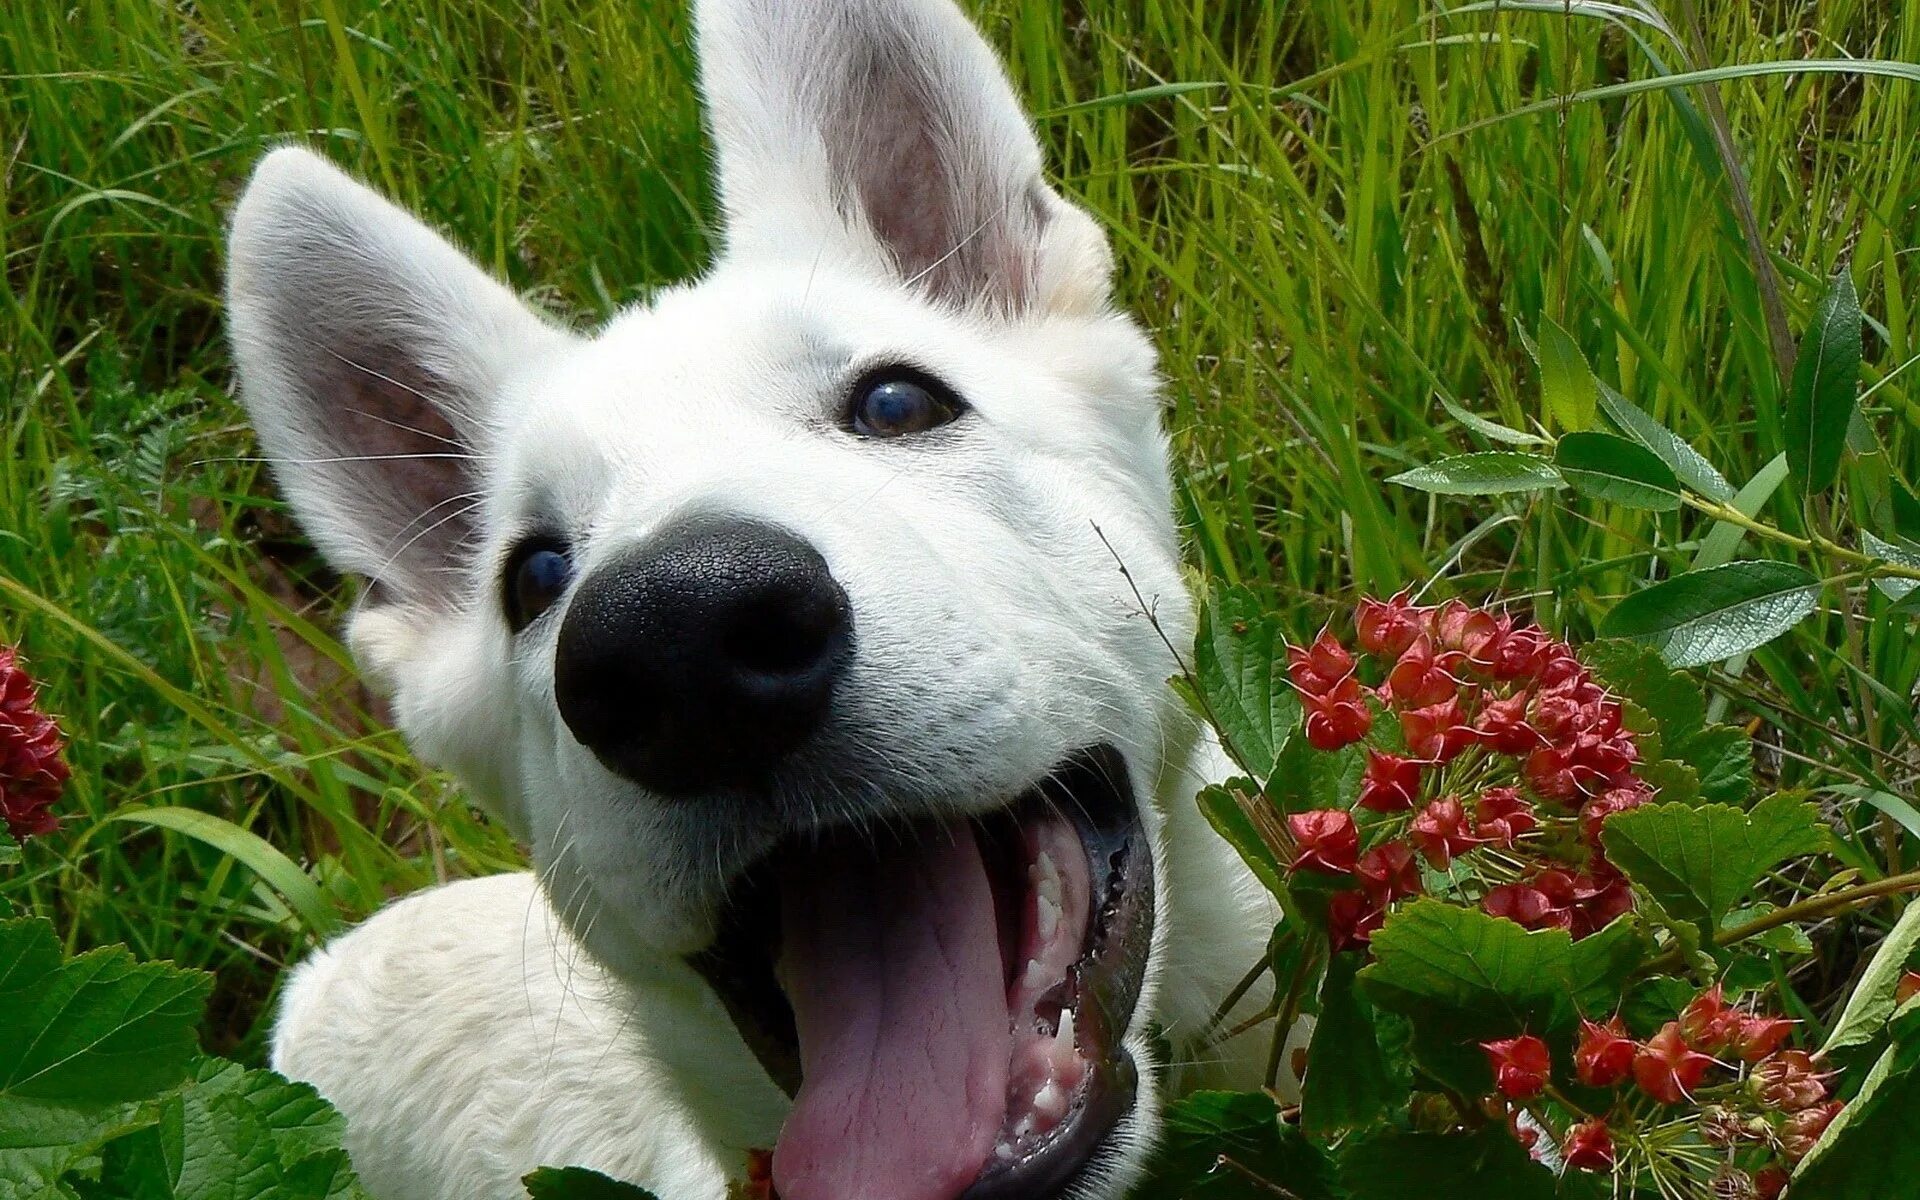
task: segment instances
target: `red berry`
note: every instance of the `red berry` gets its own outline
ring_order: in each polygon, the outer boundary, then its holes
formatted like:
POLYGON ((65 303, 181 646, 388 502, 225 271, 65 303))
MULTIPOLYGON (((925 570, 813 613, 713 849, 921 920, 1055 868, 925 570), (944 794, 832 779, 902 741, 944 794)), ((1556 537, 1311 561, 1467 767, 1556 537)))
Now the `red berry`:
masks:
POLYGON ((1614 1139, 1603 1118, 1591 1118, 1572 1127, 1561 1145, 1562 1155, 1568 1166, 1589 1171, 1607 1171, 1612 1169, 1615 1161, 1614 1139))
POLYGON ((1452 795, 1431 802, 1411 821, 1409 835, 1414 844, 1437 870, 1448 870, 1454 856, 1472 849, 1478 842, 1466 829, 1466 816, 1460 800, 1452 795))
POLYGON ((1743 1017, 1733 1039, 1732 1048, 1744 1062, 1756 1063, 1775 1053, 1790 1035, 1796 1022, 1780 1017, 1765 1017, 1756 1014, 1743 1017))
POLYGON ((1371 728, 1373 717, 1357 681, 1349 675, 1336 682, 1322 695, 1303 693, 1302 699, 1306 710, 1305 729, 1309 742, 1314 748, 1324 751, 1334 751, 1363 739, 1371 728))
POLYGON ((1488 702, 1475 718, 1474 727, 1482 743, 1504 754, 1523 755, 1546 744, 1546 738, 1526 722, 1528 697, 1523 693, 1488 702))
POLYGON ((1790 1173, 1780 1166, 1771 1166, 1755 1174, 1754 1181, 1755 1200, 1777 1200, 1781 1196, 1790 1180, 1790 1173))
POLYGON ((1324 696, 1351 676, 1353 665, 1352 657, 1330 632, 1324 630, 1309 647, 1289 645, 1287 651, 1289 676, 1297 689, 1307 696, 1324 696))
POLYGON ((1817 1105, 1826 1099, 1828 1073, 1822 1071, 1809 1052, 1797 1049, 1783 1050, 1755 1066, 1752 1078, 1758 1096, 1766 1106, 1785 1112, 1796 1112, 1817 1105))
POLYGON ((1458 656, 1436 656, 1428 637, 1422 634, 1401 655, 1389 673, 1387 688, 1395 704, 1410 707, 1425 707, 1439 703, 1458 694, 1459 682, 1449 669, 1458 656))
POLYGON ((1405 842, 1393 841, 1377 845, 1360 858, 1355 871, 1367 893, 1381 904, 1422 892, 1423 883, 1413 848, 1405 842))
POLYGON ((1336 875, 1349 875, 1357 864, 1359 845, 1358 833, 1351 814, 1342 810, 1313 810, 1289 815, 1286 822, 1296 844, 1291 866, 1293 870, 1307 870, 1336 875))
POLYGON ((1419 761, 1404 756, 1369 750, 1359 801, 1359 806, 1375 812, 1398 812, 1412 809, 1420 790, 1422 765, 1419 761))
POLYGON ((1523 774, 1529 786, 1535 794, 1545 799, 1560 802, 1570 801, 1580 794, 1579 784, 1571 768, 1571 757, 1565 750, 1550 746, 1531 752, 1524 761, 1523 774))
POLYGON ((1483 842, 1501 848, 1511 848, 1517 838, 1534 830, 1538 823, 1533 807, 1521 797, 1517 789, 1509 787, 1493 787, 1484 791, 1475 805, 1475 833, 1483 842))
POLYGON ((1633 1064, 1634 1081, 1640 1090, 1664 1104, 1677 1105, 1688 1101, 1714 1060, 1688 1046, 1676 1022, 1668 1022, 1654 1037, 1637 1049, 1633 1064))
POLYGON ((1490 915, 1511 920, 1527 929, 1534 930, 1554 927, 1567 928, 1571 922, 1571 914, 1564 909, 1556 907, 1545 893, 1534 887, 1525 884, 1515 883, 1492 888, 1482 900, 1481 907, 1490 915))
POLYGON ((1632 1072, 1636 1049, 1620 1018, 1613 1017, 1603 1025, 1582 1019, 1582 1037, 1574 1053, 1575 1071, 1581 1082, 1589 1087, 1604 1088, 1611 1087, 1625 1080, 1632 1072))
POLYGON ((1355 622, 1357 643, 1368 653, 1384 657, 1399 657, 1421 633, 1424 612, 1408 603, 1406 592, 1402 592, 1384 603, 1370 598, 1363 598, 1358 605, 1355 622))
POLYGON ((1691 1046, 1710 1055, 1725 1053, 1738 1037, 1745 1020, 1744 1014, 1726 1004, 1722 986, 1717 983, 1689 1003, 1680 1016, 1679 1023, 1682 1034, 1691 1046))
POLYGON ((1780 1144, 1783 1157, 1796 1162, 1807 1155, 1844 1106, 1841 1101, 1834 1100, 1800 1110, 1787 1118, 1780 1129, 1780 1144))
POLYGON ((15 840, 52 833, 58 826, 58 818, 51 812, 69 776, 69 769, 62 756, 64 745, 56 721, 39 710, 36 685, 21 665, 15 649, 0 647, 0 821, 15 840))
POLYGON ((1363 891, 1346 891, 1335 894, 1328 903, 1328 930, 1332 952, 1337 953, 1366 944, 1385 921, 1385 908, 1363 891))
POLYGON ((1539 1094, 1545 1086, 1551 1067, 1550 1051, 1544 1041, 1529 1033, 1517 1037, 1480 1043, 1495 1074, 1497 1089, 1510 1099, 1524 1100, 1539 1094))
POLYGON ((1475 741, 1475 734, 1464 718, 1458 697, 1451 696, 1442 702, 1404 712, 1401 718, 1401 729, 1409 750, 1418 758, 1429 763, 1442 764, 1449 762, 1475 741))

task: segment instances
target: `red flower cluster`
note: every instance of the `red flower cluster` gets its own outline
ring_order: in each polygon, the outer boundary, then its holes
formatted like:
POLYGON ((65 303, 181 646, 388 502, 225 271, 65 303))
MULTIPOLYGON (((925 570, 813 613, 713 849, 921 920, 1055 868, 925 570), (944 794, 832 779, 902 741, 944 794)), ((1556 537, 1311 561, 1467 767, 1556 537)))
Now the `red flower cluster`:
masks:
POLYGON ((1560 928, 1585 937, 1632 908, 1632 890, 1601 853, 1600 830, 1607 817, 1650 800, 1653 790, 1632 773, 1640 755, 1620 704, 1597 682, 1567 644, 1493 611, 1453 601, 1434 607, 1416 606, 1403 594, 1385 602, 1364 598, 1357 607, 1352 649, 1327 629, 1308 646, 1288 647, 1288 674, 1304 705, 1306 738, 1315 749, 1334 752, 1365 739, 1387 718, 1397 724, 1402 751, 1369 746, 1355 813, 1322 810, 1290 816, 1294 869, 1357 879, 1359 890, 1338 892, 1329 903, 1329 932, 1336 950, 1366 942, 1383 921, 1390 903, 1421 891, 1415 854, 1435 871, 1450 871, 1461 857, 1472 855, 1471 890, 1485 910, 1533 929, 1560 928), (1370 877, 1359 871, 1363 856, 1396 845, 1395 870, 1370 877))
MULTIPOLYGON (((1758 1198, 1778 1196, 1790 1176, 1789 1166, 1806 1155, 1843 1106, 1829 1096, 1826 1073, 1808 1051, 1782 1048, 1795 1023, 1780 1017, 1729 1004, 1717 983, 1644 1042, 1635 1040, 1617 1015, 1602 1023, 1584 1020, 1572 1055, 1574 1079, 1588 1090, 1631 1089, 1665 1108, 1701 1103, 1703 1091, 1714 1099, 1701 1113, 1701 1133, 1710 1144, 1730 1148, 1747 1147, 1753 1174, 1729 1162, 1712 1186, 1740 1184, 1730 1195, 1758 1198)), ((1548 1045, 1533 1034, 1482 1042, 1500 1094, 1509 1105, 1509 1125, 1524 1147, 1535 1153, 1547 1113, 1526 1103, 1548 1091, 1554 1070, 1548 1045)), ((1641 1122, 1664 1123, 1671 1117, 1650 1114, 1645 1102, 1618 1101, 1601 1113, 1579 1113, 1557 1145, 1567 1166, 1590 1171, 1613 1171, 1619 1156, 1619 1129, 1631 1132, 1641 1122)))
POLYGON ((17 839, 52 833, 58 822, 52 811, 68 777, 68 768, 61 756, 63 744, 56 722, 37 708, 37 689, 12 648, 0 648, 0 814, 10 835, 17 839))

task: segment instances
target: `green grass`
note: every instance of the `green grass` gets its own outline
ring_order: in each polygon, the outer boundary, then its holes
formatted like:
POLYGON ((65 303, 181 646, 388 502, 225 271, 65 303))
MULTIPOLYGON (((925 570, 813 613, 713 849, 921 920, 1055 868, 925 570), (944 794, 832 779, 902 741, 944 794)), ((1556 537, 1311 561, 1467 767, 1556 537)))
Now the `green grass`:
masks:
MULTIPOLYGON (((1704 528, 1682 516, 1443 502, 1382 485, 1385 476, 1472 444, 1439 399, 1525 426, 1539 410, 1525 339, 1549 316, 1572 332, 1599 373, 1706 452, 1739 485, 1779 451, 1780 378, 1764 298, 1771 277, 1797 333, 1837 263, 1850 263, 1869 317, 1869 419, 1911 478, 1920 405, 1914 324, 1920 274, 1920 82, 1851 72, 1742 77, 1719 84, 1737 173, 1747 184, 1767 271, 1748 253, 1704 92, 1661 88, 1602 99, 1586 91, 1683 69, 1811 58, 1920 62, 1920 5, 1877 0, 1710 0, 1680 44, 1653 27, 1541 6, 1328 0, 986 0, 974 5, 1036 113, 1061 183, 1114 229, 1124 296, 1162 346, 1195 567, 1268 593, 1303 631, 1355 594, 1424 581, 1480 533, 1441 589, 1525 594, 1548 624, 1583 634, 1615 598, 1689 554, 1704 528)), ((13 901, 54 916, 74 947, 111 941, 220 972, 211 1047, 252 1054, 277 971, 313 933, 254 872, 261 838, 310 868, 331 907, 357 918, 392 893, 516 862, 516 850, 384 731, 332 638, 346 590, 307 551, 257 465, 231 389, 219 300, 223 217, 252 161, 276 140, 304 138, 433 219, 542 304, 588 324, 699 268, 709 247, 704 148, 680 6, 608 0, 73 1, 0 5, 0 240, 7 295, 0 313, 0 640, 22 642, 73 742, 69 822, 0 887, 13 901), (152 805, 188 806, 226 819, 211 842, 114 818, 152 805)), ((1736 694, 1757 713, 1791 710, 1770 766, 1800 780, 1819 726, 1842 722, 1878 747, 1912 728, 1908 695, 1920 663, 1904 620, 1831 614, 1760 655, 1736 694), (1891 693, 1871 692, 1846 665, 1865 660, 1891 693)))

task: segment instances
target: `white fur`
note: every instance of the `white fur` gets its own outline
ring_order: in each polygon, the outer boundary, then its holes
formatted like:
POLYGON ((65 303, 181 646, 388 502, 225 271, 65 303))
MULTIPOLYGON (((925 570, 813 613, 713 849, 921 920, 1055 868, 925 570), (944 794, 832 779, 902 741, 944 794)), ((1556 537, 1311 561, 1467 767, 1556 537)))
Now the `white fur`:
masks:
MULTIPOLYGON (((1081 747, 1106 741, 1126 755, 1154 851, 1159 907, 1147 983, 1126 1042, 1143 1064, 1157 1023, 1177 1049, 1171 1085, 1252 1081, 1265 1057, 1262 1037, 1199 1052, 1191 1042, 1226 989, 1260 953, 1273 916, 1264 894, 1195 812, 1192 794, 1224 765, 1163 685, 1175 666, 1162 640, 1190 638, 1149 341, 1109 305, 1106 245, 1091 220, 1043 184, 1037 147, 994 58, 949 0, 699 0, 698 29, 728 224, 728 250, 706 277, 585 337, 556 329, 423 226, 306 151, 283 148, 262 162, 234 217, 229 308, 244 397, 283 487, 322 550, 371 583, 348 636, 420 755, 450 768, 532 847, 541 886, 527 876, 453 884, 393 905, 301 967, 289 987, 274 1045, 275 1066, 314 1083, 347 1113, 354 1159, 378 1196, 519 1197, 518 1175, 540 1164, 590 1165, 681 1200, 716 1197, 748 1147, 771 1145, 784 1104, 680 956, 706 945, 726 886, 788 832, 829 822, 995 810, 1081 747), (566 527, 580 577, 692 510, 773 518, 816 546, 852 601, 858 646, 825 729, 770 806, 651 797, 602 767, 568 732, 553 703, 554 620, 510 635, 497 602, 502 557, 537 518, 566 527), (865 367, 902 358, 945 379, 973 410, 937 437, 893 443, 856 440, 835 424, 844 389, 865 367)), ((1122 1195, 1157 1128, 1158 1083, 1150 1071, 1112 1157, 1090 1176, 1089 1197, 1122 1195)))

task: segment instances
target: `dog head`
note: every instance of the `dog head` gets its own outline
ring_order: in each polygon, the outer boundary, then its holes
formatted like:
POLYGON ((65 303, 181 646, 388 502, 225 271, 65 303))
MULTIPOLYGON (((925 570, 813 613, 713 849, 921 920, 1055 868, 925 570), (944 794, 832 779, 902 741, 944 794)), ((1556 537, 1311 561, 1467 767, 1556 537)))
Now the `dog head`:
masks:
POLYGON ((367 581, 349 640, 422 756, 450 767, 531 845, 555 907, 610 968, 681 954, 705 971, 769 1069, 800 1089, 774 1162, 788 1200, 1117 1195, 1153 1125, 1147 1050, 1177 939, 1169 935, 1166 776, 1184 770, 1195 734, 1168 695, 1169 642, 1188 637, 1150 343, 1109 304, 1109 252, 1094 222, 1045 184, 1036 142, 992 53, 949 0, 699 0, 696 20, 725 216, 725 249, 706 276, 583 336, 540 317, 434 233, 304 150, 277 150, 258 167, 231 229, 230 316, 244 399, 285 494, 330 561, 367 581))

